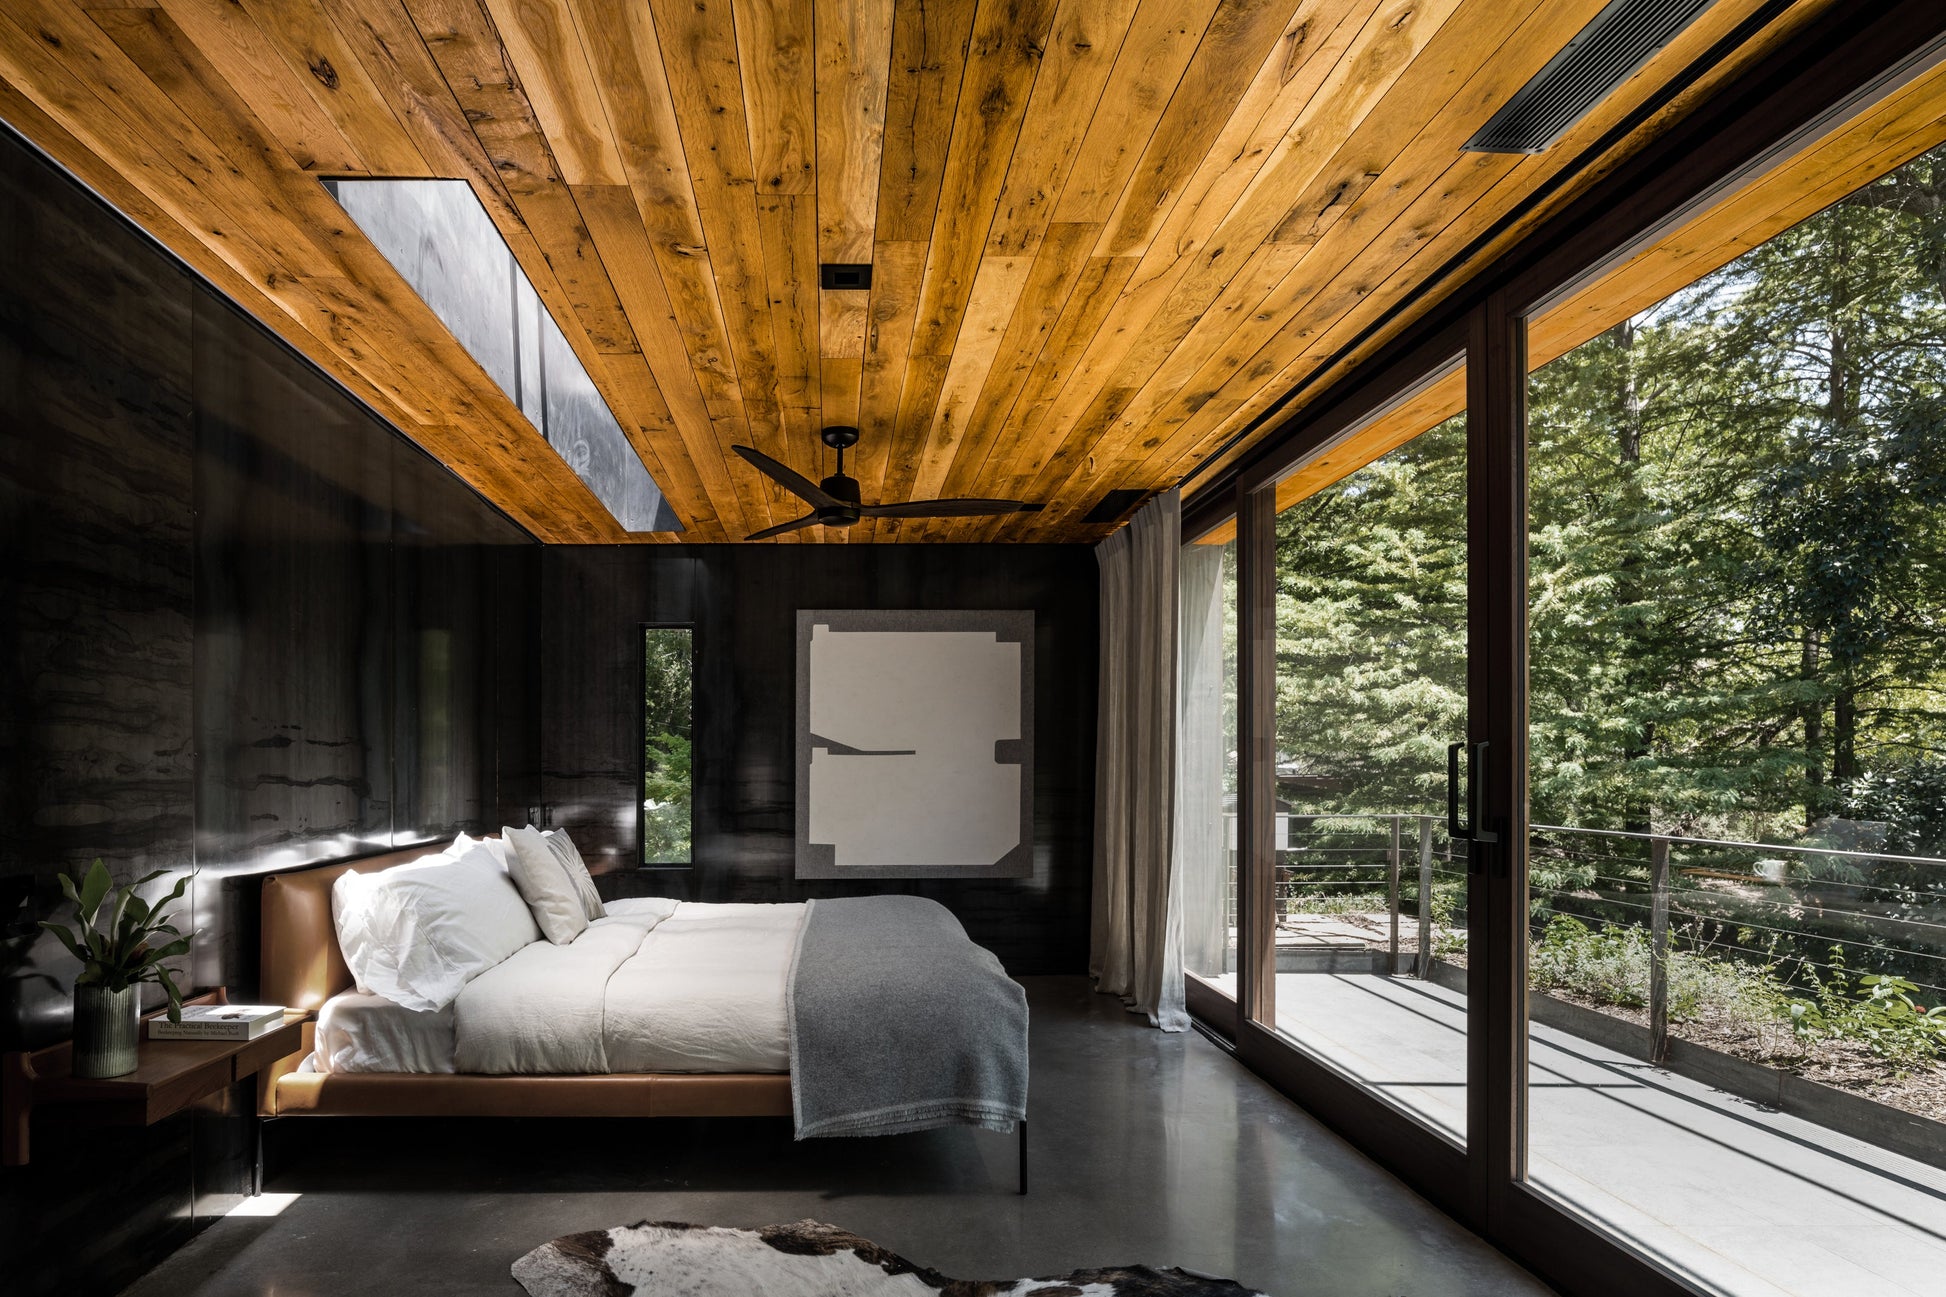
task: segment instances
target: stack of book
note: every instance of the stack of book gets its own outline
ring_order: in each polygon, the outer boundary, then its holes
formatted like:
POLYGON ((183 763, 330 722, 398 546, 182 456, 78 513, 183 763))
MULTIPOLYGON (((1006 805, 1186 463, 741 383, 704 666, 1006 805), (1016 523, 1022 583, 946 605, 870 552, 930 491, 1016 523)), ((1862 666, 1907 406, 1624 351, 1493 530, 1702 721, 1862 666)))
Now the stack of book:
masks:
POLYGON ((182 1008, 180 1022, 171 1022, 165 1014, 149 1019, 149 1038, 153 1040, 187 1040, 246 1041, 254 1039, 282 1025, 286 1013, 282 1006, 254 1005, 193 1005, 182 1008))

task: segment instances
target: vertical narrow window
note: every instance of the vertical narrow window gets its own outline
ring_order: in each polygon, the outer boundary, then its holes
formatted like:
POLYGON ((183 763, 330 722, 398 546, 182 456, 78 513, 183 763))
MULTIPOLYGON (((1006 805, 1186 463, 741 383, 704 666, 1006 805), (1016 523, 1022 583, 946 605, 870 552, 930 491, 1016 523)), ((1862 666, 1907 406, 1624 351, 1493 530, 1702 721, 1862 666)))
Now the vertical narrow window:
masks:
POLYGON ((644 726, 643 731, 642 864, 646 866, 688 866, 692 860, 693 629, 687 626, 650 626, 643 629, 644 726))

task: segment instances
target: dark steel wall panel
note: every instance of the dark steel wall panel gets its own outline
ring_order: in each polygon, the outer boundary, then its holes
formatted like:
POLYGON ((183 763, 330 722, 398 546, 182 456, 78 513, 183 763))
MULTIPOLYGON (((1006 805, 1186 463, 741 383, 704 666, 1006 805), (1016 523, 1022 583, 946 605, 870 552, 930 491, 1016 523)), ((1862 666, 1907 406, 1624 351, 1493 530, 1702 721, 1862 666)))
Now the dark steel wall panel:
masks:
POLYGON ((543 790, 555 824, 570 830, 611 894, 651 894, 706 901, 787 901, 875 892, 910 892, 940 900, 1015 973, 1086 971, 1091 867, 1098 611, 1096 561, 1087 546, 726 546, 548 547, 543 551, 542 648, 543 790), (794 879, 795 613, 800 608, 1028 609, 1036 613, 1035 864, 1030 878, 803 883, 794 879), (640 625, 651 622, 692 624, 696 627, 694 865, 688 871, 638 870, 642 703, 640 625))
MULTIPOLYGON (((75 962, 31 926, 58 906, 57 874, 101 856, 125 879, 156 868, 199 868, 191 898, 199 932, 189 980, 252 992, 256 978, 256 872, 501 823, 538 801, 537 598, 540 547, 481 499, 63 175, 0 129, 0 965, 5 969, 0 1049, 64 1037, 75 962)), ((234 1199, 247 1178, 249 1094, 238 1089, 149 1130, 36 1131, 34 1164, 0 1171, 0 1269, 11 1293, 113 1293, 234 1199)))

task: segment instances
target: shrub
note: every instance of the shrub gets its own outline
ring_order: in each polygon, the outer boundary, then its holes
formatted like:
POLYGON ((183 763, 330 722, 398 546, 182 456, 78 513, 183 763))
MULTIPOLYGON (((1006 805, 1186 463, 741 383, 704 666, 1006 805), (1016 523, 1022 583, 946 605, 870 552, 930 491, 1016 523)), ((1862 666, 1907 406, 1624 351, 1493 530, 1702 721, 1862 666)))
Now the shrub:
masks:
POLYGON ((1834 946, 1824 975, 1809 967, 1806 973, 1814 983, 1815 999, 1785 996, 1780 1007, 1798 1038, 1808 1040, 1832 1038, 1858 1041, 1879 1056, 1902 1065, 1924 1064, 1946 1056, 1946 1006, 1923 1007, 1915 998, 1918 986, 1897 976, 1868 975, 1852 980, 1842 947, 1834 946))

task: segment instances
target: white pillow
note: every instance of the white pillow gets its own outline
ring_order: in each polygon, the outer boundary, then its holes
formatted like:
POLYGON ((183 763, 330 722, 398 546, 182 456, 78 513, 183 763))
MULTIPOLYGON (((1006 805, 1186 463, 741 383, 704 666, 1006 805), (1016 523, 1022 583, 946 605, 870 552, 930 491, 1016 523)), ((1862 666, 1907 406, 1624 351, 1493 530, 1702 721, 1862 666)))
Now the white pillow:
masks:
POLYGON ((477 846, 457 858, 443 854, 369 874, 346 872, 333 886, 333 912, 341 950, 360 991, 384 997, 415 1011, 438 1011, 451 1003, 470 980, 541 936, 525 901, 489 851, 477 846))
POLYGON ((606 910, 585 861, 564 830, 544 830, 541 836, 561 862, 577 892, 587 918, 591 921, 605 916, 606 910))
POLYGON ((457 858, 476 847, 485 847, 492 855, 503 871, 508 870, 509 847, 504 838, 495 837, 475 838, 461 831, 444 854, 457 858))
POLYGON ((578 889, 561 858, 540 831, 530 826, 523 828, 504 827, 501 834, 509 845, 508 860, 509 872, 543 936, 556 945, 571 943, 588 925, 589 919, 578 889))

